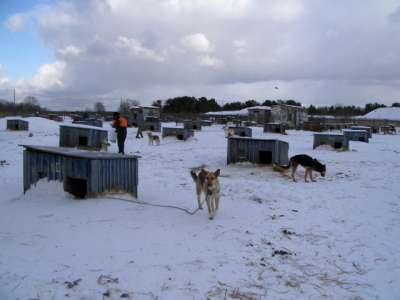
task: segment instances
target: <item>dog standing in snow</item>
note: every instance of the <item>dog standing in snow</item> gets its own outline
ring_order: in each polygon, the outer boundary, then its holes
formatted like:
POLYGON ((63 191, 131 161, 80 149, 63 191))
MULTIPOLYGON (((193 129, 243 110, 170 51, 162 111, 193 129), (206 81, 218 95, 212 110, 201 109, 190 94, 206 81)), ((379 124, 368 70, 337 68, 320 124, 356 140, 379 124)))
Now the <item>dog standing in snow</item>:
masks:
POLYGON ((190 171, 191 175, 196 185, 196 189, 197 199, 199 209, 202 209, 201 202, 201 194, 204 193, 209 215, 209 219, 211 220, 214 218, 217 211, 219 207, 220 195, 220 186, 218 178, 220 174, 220 170, 219 169, 214 172, 208 171, 202 168, 197 174, 194 169, 190 171))
POLYGON ((150 145, 155 145, 153 144, 160 145, 160 139, 158 135, 154 135, 150 132, 148 132, 149 144, 150 145))
POLYGON ((290 158, 289 165, 285 166, 281 166, 274 164, 273 169, 277 171, 282 172, 291 168, 291 175, 292 179, 296 182, 295 175, 297 169, 299 165, 305 168, 305 174, 304 178, 305 182, 308 182, 307 177, 308 176, 310 177, 311 181, 315 181, 312 176, 312 170, 320 173, 322 177, 325 177, 326 171, 326 165, 324 165, 317 160, 305 154, 299 154, 301 155, 296 155, 290 158))

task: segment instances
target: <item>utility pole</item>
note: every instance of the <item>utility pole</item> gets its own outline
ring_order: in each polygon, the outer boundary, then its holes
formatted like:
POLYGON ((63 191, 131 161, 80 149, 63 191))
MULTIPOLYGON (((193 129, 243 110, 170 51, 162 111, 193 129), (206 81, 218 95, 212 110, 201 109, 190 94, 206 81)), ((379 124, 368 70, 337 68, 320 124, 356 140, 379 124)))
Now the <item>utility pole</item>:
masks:
POLYGON ((15 87, 13 90, 13 95, 14 109, 14 115, 15 117, 17 113, 16 112, 16 102, 15 91, 15 87))

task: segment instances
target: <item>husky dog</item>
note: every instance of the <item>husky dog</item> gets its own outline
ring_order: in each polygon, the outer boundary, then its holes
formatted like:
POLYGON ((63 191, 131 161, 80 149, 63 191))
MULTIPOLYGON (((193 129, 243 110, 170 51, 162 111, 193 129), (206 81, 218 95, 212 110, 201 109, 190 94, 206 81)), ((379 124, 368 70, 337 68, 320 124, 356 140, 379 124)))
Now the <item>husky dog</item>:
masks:
POLYGON ((209 215, 209 219, 212 220, 214 217, 219 207, 220 195, 220 187, 218 178, 220 174, 220 170, 219 169, 214 172, 208 171, 202 168, 197 174, 194 169, 190 171, 191 175, 196 185, 196 189, 197 199, 199 209, 202 209, 201 202, 201 193, 204 192, 207 206, 209 215))
POLYGON ((292 172, 291 173, 292 180, 296 182, 295 175, 297 169, 299 165, 300 165, 305 168, 305 177, 304 175, 305 182, 308 182, 307 177, 308 174, 310 178, 313 183, 315 181, 312 176, 312 171, 316 171, 320 173, 322 177, 325 177, 326 169, 326 165, 321 164, 318 160, 304 154, 299 154, 301 155, 296 155, 290 158, 289 165, 285 166, 281 166, 275 165, 273 166, 274 170, 281 171, 291 168, 292 172))
POLYGON ((150 145, 155 145, 153 144, 160 145, 160 139, 158 135, 154 135, 150 132, 148 132, 149 144, 150 145))

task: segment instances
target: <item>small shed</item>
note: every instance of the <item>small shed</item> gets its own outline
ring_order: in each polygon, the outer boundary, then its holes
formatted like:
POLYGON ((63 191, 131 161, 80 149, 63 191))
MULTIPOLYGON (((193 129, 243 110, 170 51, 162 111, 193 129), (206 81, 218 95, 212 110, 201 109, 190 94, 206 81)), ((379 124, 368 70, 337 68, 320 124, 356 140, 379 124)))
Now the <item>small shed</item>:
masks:
POLYGON ((29 129, 29 122, 21 119, 7 119, 7 130, 22 131, 28 131, 29 129))
POLYGON ((63 182, 64 190, 72 194, 78 198, 94 197, 106 193, 117 193, 126 192, 137 198, 138 174, 138 156, 122 155, 112 153, 84 151, 76 149, 59 147, 44 147, 40 146, 22 145, 25 149, 23 155, 23 182, 24 192, 28 191, 31 185, 43 178, 50 180, 63 182))
POLYGON ((183 123, 184 128, 188 129, 189 130, 201 131, 202 129, 202 121, 194 120, 184 120, 183 123))
POLYGON ((368 132, 368 137, 371 138, 372 138, 373 128, 368 126, 351 126, 350 129, 353 130, 363 130, 368 132))
POLYGON ((252 137, 252 128, 246 127, 237 126, 233 126, 228 128, 231 129, 234 131, 234 135, 242 137, 252 137))
POLYGON ((100 150, 103 148, 105 148, 108 140, 108 131, 97 127, 88 126, 80 125, 60 125, 60 129, 59 144, 60 147, 75 147, 83 149, 92 150, 100 150))
POLYGON ((242 162, 246 161, 259 164, 272 164, 287 165, 289 161, 288 157, 289 143, 275 139, 258 139, 246 137, 234 137, 236 136, 228 138, 227 160, 227 164, 242 162))
POLYGON ((162 130, 162 137, 174 136, 175 137, 179 140, 183 140, 185 141, 192 136, 194 136, 194 131, 186 128, 178 127, 163 127, 162 130))
POLYGON ((75 124, 80 125, 85 125, 99 127, 103 127, 103 122, 100 120, 92 118, 88 118, 90 119, 86 119, 78 121, 74 121, 71 123, 75 124))
POLYGON ((265 124, 264 125, 264 132, 267 133, 273 133, 286 134, 286 129, 287 127, 285 123, 267 123, 265 124))
POLYGON ((328 145, 337 150, 348 150, 349 148, 349 142, 347 138, 343 134, 323 133, 315 133, 314 136, 313 149, 314 149, 322 145, 328 145))
POLYGON ((369 143, 369 132, 365 130, 360 130, 347 129, 343 130, 343 132, 344 136, 350 141, 357 141, 369 143))

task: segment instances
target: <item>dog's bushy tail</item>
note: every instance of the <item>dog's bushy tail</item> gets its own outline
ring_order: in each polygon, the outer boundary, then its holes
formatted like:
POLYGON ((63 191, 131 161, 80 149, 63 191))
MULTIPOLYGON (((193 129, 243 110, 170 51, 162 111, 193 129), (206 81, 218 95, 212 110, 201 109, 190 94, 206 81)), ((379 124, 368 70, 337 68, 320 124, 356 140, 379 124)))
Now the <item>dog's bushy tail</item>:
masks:
POLYGON ((273 164, 272 166, 273 170, 279 172, 283 172, 289 169, 291 165, 291 163, 290 161, 288 165, 283 165, 273 164))
POLYGON ((191 170, 190 173, 192 178, 196 183, 196 181, 198 177, 194 170, 191 170))

